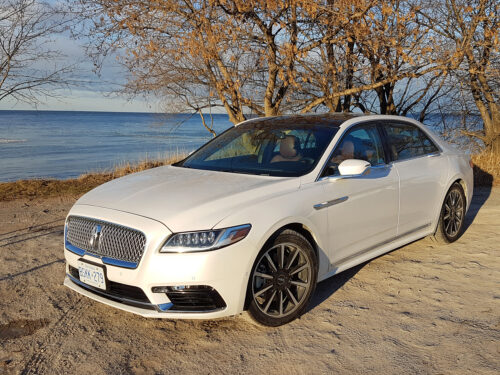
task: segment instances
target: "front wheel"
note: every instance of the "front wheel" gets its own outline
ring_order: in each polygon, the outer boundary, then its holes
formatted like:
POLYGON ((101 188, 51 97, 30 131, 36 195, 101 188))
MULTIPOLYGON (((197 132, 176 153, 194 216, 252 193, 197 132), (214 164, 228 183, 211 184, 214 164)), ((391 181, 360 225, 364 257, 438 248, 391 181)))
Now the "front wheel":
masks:
POLYGON ((458 183, 454 183, 446 194, 441 211, 438 225, 435 233, 432 238, 439 243, 450 243, 456 241, 462 233, 465 221, 466 201, 465 195, 462 186, 458 183))
POLYGON ((314 291, 317 279, 317 259, 313 248, 307 239, 297 232, 290 230, 285 230, 260 252, 251 272, 249 287, 249 295, 250 299, 249 312, 256 321, 267 326, 279 326, 287 323, 295 319, 304 313, 314 291))

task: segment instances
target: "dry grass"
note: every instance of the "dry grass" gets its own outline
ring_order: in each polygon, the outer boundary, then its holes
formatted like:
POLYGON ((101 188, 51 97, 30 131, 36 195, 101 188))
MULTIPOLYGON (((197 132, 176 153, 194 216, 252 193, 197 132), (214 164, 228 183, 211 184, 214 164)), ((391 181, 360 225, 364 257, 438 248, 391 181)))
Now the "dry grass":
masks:
POLYGON ((500 185, 500 154, 496 154, 490 151, 484 151, 480 153, 472 155, 471 158, 474 164, 474 182, 476 186, 485 186, 500 185))
POLYGON ((23 198, 35 198, 68 195, 77 197, 98 186, 113 179, 124 176, 128 174, 165 165, 169 165, 184 158, 186 155, 178 153, 159 160, 144 160, 138 163, 132 164, 127 162, 119 164, 110 170, 98 171, 84 174, 76 178, 63 180, 51 179, 42 179, 20 180, 13 182, 0 183, 0 201, 5 201, 23 198))
MULTIPOLYGON (((10 182, 0 183, 0 202, 22 198, 32 198, 68 195, 77 197, 98 186, 113 179, 124 176, 128 174, 164 165, 168 165, 180 160, 187 155, 179 153, 157 160, 144 160, 138 163, 133 164, 129 163, 122 163, 109 170, 99 171, 83 174, 77 178, 64 180, 50 179, 43 179, 21 180, 10 182)), ((500 185, 500 155, 491 152, 483 151, 482 153, 472 155, 472 160, 474 164, 474 181, 476 186, 485 186, 500 185)))

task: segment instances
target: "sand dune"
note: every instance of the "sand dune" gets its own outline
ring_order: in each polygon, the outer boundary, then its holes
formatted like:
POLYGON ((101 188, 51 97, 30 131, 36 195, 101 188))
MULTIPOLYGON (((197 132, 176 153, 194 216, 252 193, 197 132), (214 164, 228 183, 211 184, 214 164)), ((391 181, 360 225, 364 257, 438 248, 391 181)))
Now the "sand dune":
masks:
POLYGON ((74 200, 70 198, 23 200, 0 202, 0 374, 104 374, 117 373, 144 374, 193 373, 212 374, 229 373, 295 374, 347 373, 422 374, 450 373, 498 374, 500 367, 500 188, 477 190, 468 218, 468 229, 458 243, 440 247, 425 238, 319 284, 310 310, 300 319, 286 326, 274 329, 257 326, 245 315, 217 321, 183 321, 149 320, 91 301, 62 286, 64 267, 62 247, 63 219, 74 200))

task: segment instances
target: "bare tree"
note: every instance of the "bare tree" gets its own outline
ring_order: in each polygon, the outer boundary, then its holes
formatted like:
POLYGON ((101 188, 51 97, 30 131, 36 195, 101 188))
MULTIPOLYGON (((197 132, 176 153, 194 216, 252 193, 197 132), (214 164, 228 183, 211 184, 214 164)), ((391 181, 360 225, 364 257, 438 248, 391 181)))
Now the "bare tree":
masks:
POLYGON ((156 92, 166 97, 180 98, 187 108, 197 111, 214 106, 222 106, 233 123, 245 120, 245 112, 250 111, 259 115, 275 115, 282 112, 290 89, 295 83, 296 62, 300 53, 297 49, 299 27, 296 2, 241 1, 237 0, 160 1, 146 4, 137 0, 96 0, 86 1, 80 0, 80 9, 85 18, 93 20, 92 36, 93 52, 98 59, 113 49, 127 49, 128 55, 122 60, 132 75, 127 87, 130 92, 156 92))
POLYGON ((52 49, 50 38, 64 30, 69 21, 62 11, 55 6, 35 0, 0 0, 0 100, 8 98, 35 104, 39 101, 41 97, 53 95, 51 90, 66 84, 65 80, 66 74, 71 71, 71 67, 58 65, 58 59, 62 56, 59 52, 52 49))
POLYGON ((467 81, 466 86, 484 121, 484 131, 475 134, 488 145, 498 138, 498 72, 494 62, 498 60, 498 6, 494 0, 475 0, 475 6, 466 6, 467 0, 335 0, 161 0, 146 2, 138 0, 79 0, 77 10, 92 26, 89 31, 91 53, 98 61, 114 50, 127 51, 122 60, 131 75, 125 90, 132 94, 157 93, 176 109, 199 113, 207 130, 214 134, 212 125, 202 115, 214 107, 224 108, 233 124, 245 120, 249 112, 263 117, 288 112, 306 112, 315 110, 372 112, 418 116, 422 121, 430 113, 442 113, 448 96, 457 95, 455 82, 467 81))
POLYGON ((420 11, 421 23, 428 25, 441 38, 443 46, 442 53, 450 55, 454 59, 454 63, 450 73, 455 76, 459 90, 468 92, 478 111, 483 123, 482 130, 464 130, 463 134, 480 139, 488 149, 500 154, 500 74, 500 58, 498 29, 500 21, 500 4, 494 0, 442 0, 433 3, 420 11))
POLYGON ((407 114, 419 107, 423 118, 430 105, 443 92, 442 87, 450 60, 449 56, 436 54, 432 47, 432 40, 427 37, 430 27, 415 22, 417 7, 412 0, 392 0, 382 1, 360 0, 327 0, 325 7, 318 6, 318 14, 308 36, 314 49, 298 48, 309 53, 301 60, 302 76, 305 83, 298 87, 295 94, 298 98, 297 109, 302 105, 302 111, 305 112, 325 106, 330 111, 351 111, 357 108, 364 112, 372 112, 386 114, 407 114))

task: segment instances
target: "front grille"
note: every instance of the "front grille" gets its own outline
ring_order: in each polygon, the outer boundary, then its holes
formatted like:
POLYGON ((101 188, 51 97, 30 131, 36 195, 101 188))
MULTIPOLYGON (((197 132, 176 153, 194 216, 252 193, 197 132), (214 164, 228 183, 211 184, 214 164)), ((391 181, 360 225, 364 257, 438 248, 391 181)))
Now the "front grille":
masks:
MULTIPOLYGON (((143 308, 150 308, 154 309, 154 306, 151 307, 144 304, 151 304, 148 298, 142 289, 137 287, 106 280, 107 286, 107 290, 105 291, 82 283, 82 287, 110 299, 126 304, 143 308)), ((78 268, 69 266, 69 274, 75 279, 80 281, 78 268)))
POLYGON ((140 231, 130 228, 106 222, 88 218, 76 216, 70 216, 67 221, 67 226, 66 239, 68 243, 91 254, 101 257, 106 257, 133 263, 139 263, 145 249, 146 239, 145 235, 140 231), (97 225, 101 227, 99 239, 96 247, 90 245, 94 229, 97 225))

